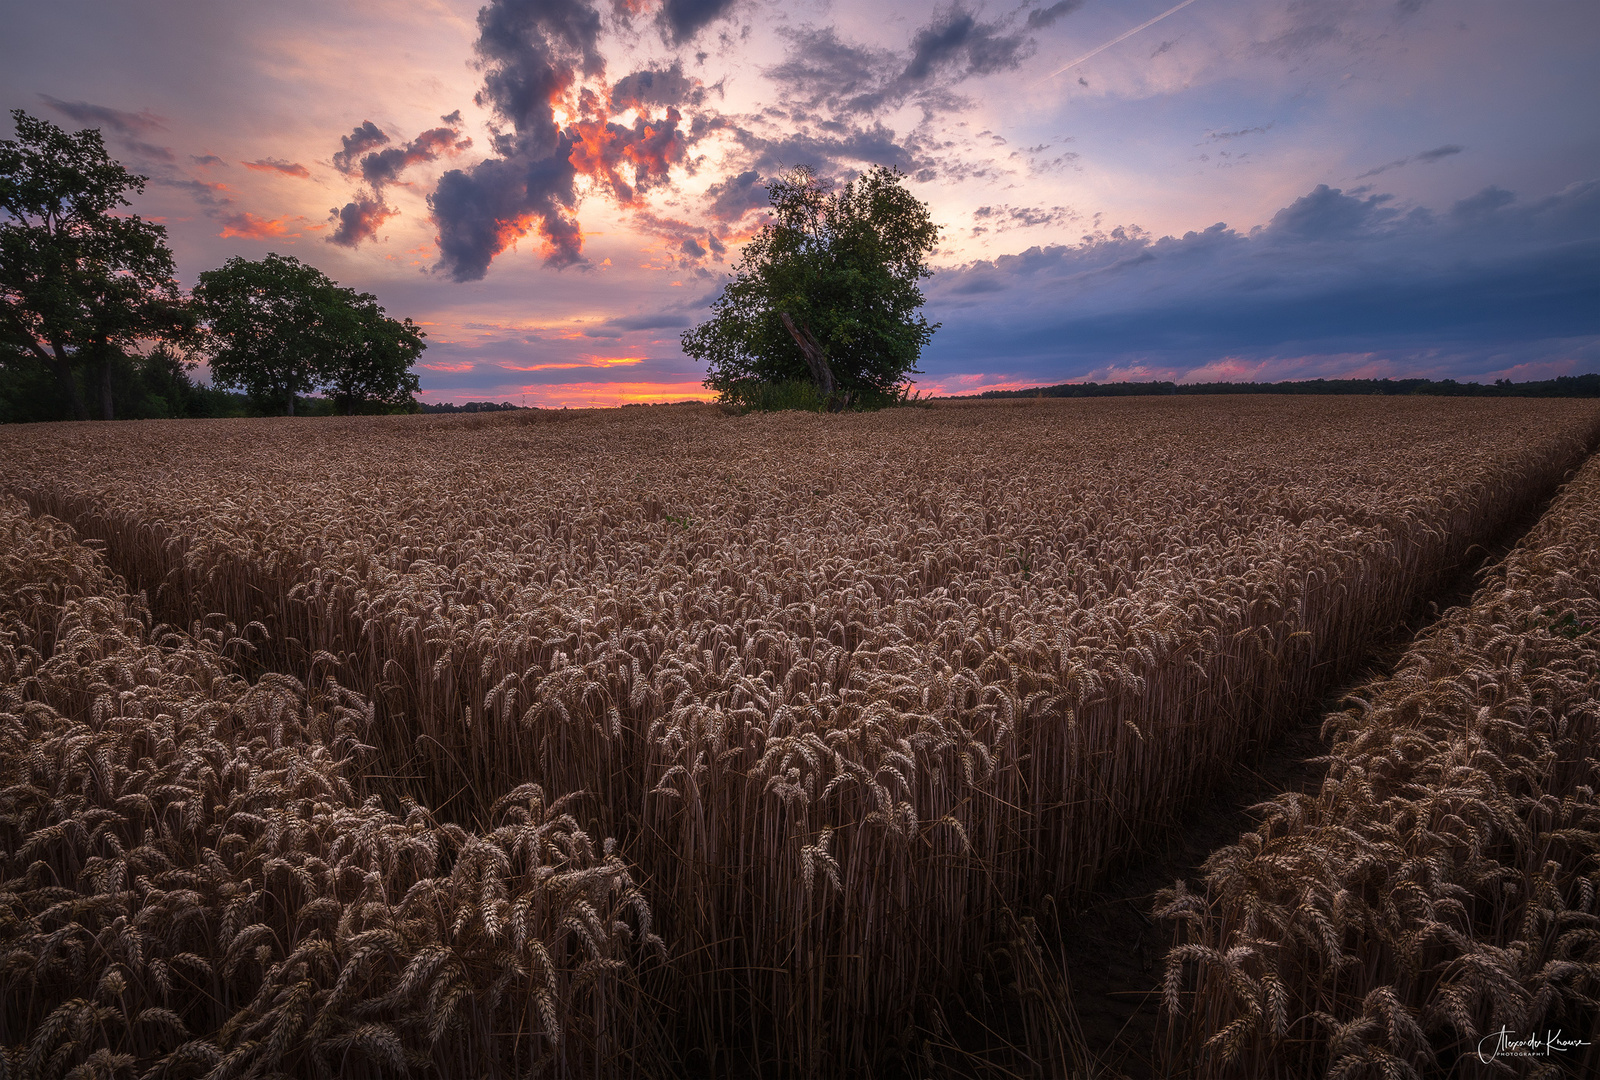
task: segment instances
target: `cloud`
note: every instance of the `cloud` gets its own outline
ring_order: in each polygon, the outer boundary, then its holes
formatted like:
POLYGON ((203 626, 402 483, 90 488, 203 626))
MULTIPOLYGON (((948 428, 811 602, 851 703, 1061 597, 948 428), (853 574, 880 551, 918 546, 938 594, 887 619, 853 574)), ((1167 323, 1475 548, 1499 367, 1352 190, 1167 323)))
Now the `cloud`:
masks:
POLYGON ((204 167, 219 166, 227 167, 227 162, 219 156, 211 154, 204 155, 190 155, 190 160, 193 164, 204 167))
POLYGON ((902 74, 902 79, 913 83, 925 81, 940 67, 958 66, 965 60, 964 75, 981 75, 1017 68, 1032 52, 1032 43, 1022 35, 1003 33, 999 23, 982 23, 973 14, 956 5, 937 17, 913 37, 911 58, 902 74))
POLYGON ((153 177, 151 182, 160 186, 186 191, 203 207, 213 208, 224 207, 232 204, 232 199, 224 193, 232 190, 225 184, 220 182, 211 182, 191 178, 169 177, 153 177))
POLYGON ((574 142, 558 125, 553 107, 574 87, 579 75, 602 75, 605 66, 596 46, 601 23, 595 10, 581 0, 495 0, 479 11, 476 50, 485 68, 484 84, 476 100, 512 129, 495 136, 493 156, 468 169, 451 169, 442 176, 428 201, 438 228, 439 267, 457 281, 481 280, 493 258, 530 231, 537 231, 544 244, 546 265, 561 267, 581 262, 582 235, 576 217, 576 171, 570 160, 574 142))
POLYGON ((45 94, 38 94, 39 98, 55 110, 84 125, 107 128, 123 136, 138 136, 167 128, 166 119, 146 110, 134 113, 81 101, 67 102, 45 94))
POLYGON ((368 119, 355 128, 351 135, 342 137, 342 150, 333 155, 333 163, 341 172, 354 173, 357 169, 357 163, 363 154, 374 147, 387 144, 390 140, 389 136, 368 119))
POLYGON ((456 155, 471 147, 472 139, 460 135, 461 115, 458 110, 440 118, 447 125, 422 132, 416 138, 397 146, 388 146, 391 138, 368 120, 342 139, 343 149, 333 156, 334 163, 345 173, 360 176, 367 186, 358 190, 349 202, 330 211, 330 220, 336 226, 325 240, 338 245, 353 248, 368 239, 376 239, 378 228, 399 212, 385 203, 383 193, 385 186, 399 181, 402 173, 412 165, 435 160, 444 154, 456 155), (370 149, 376 146, 386 146, 380 150, 370 149))
POLYGON ((618 316, 606 320, 606 325, 621 330, 680 329, 691 325, 691 320, 685 313, 681 312, 652 312, 629 316, 618 316))
POLYGON ((1080 216, 1069 208, 1061 206, 1041 207, 1016 207, 1006 204, 981 206, 974 211, 972 217, 977 224, 970 230, 972 235, 1003 231, 1016 228, 1047 226, 1061 227, 1080 216))
POLYGON ((698 82, 684 74, 680 62, 675 62, 667 68, 649 68, 634 72, 618 80, 612 85, 610 99, 611 108, 619 112, 632 108, 642 112, 653 106, 699 105, 706 95, 698 82))
POLYGON ((817 28, 807 26, 799 28, 781 27, 777 32, 786 41, 785 60, 764 70, 765 76, 779 87, 782 94, 813 109, 826 105, 833 112, 867 112, 883 103, 897 72, 904 67, 903 61, 891 51, 873 48, 841 40, 832 26, 817 28))
POLYGON ((714 21, 727 15, 734 5, 734 0, 664 0, 658 16, 658 24, 664 38, 673 44, 682 44, 690 40, 702 29, 714 21))
POLYGON ((266 239, 284 237, 299 234, 290 232, 292 219, 288 217, 271 220, 261 218, 246 211, 218 218, 224 227, 218 235, 222 238, 231 238, 266 239))
POLYGON ((895 132, 878 122, 869 128, 838 125, 842 129, 837 133, 796 132, 773 138, 740 129, 733 133, 748 156, 747 166, 769 177, 800 163, 813 164, 824 177, 855 170, 861 165, 888 165, 912 174, 931 163, 915 154, 907 140, 900 139, 895 132))
POLYGON ((444 154, 458 154, 471 147, 472 139, 460 135, 460 115, 458 111, 444 118, 449 125, 424 131, 411 141, 403 145, 365 154, 360 160, 359 167, 362 178, 376 189, 398 180, 401 173, 413 164, 432 161, 444 154))
POLYGON ((1267 229, 1275 234, 1302 240, 1331 239, 1351 236, 1393 217, 1397 211, 1382 206, 1393 196, 1373 195, 1363 199, 1321 183, 1311 192, 1275 214, 1267 229))
POLYGON ((1499 210, 1515 202, 1515 196, 1512 192, 1490 185, 1471 196, 1459 201, 1452 206, 1450 213, 1451 219, 1461 224, 1470 224, 1491 220, 1499 210))
POLYGON ((672 165, 682 162, 687 154, 686 134, 679 126, 681 115, 676 108, 669 107, 663 118, 654 120, 638 117, 630 127, 601 118, 581 120, 569 125, 568 132, 575 140, 568 160, 577 172, 591 176, 612 192, 620 203, 631 204, 636 194, 666 181, 672 165))
POLYGON ((1128 228, 1090 235, 1081 245, 1041 247, 937 274, 929 285, 929 318, 944 323, 923 363, 932 372, 999 368, 1034 382, 1054 382, 1098 371, 1186 372, 1228 357, 1243 364, 1296 362, 1305 376, 1370 363, 1393 363, 1395 374, 1434 369, 1471 373, 1579 356, 1600 357, 1600 181, 1587 181, 1545 198, 1524 201, 1499 188, 1487 188, 1441 215, 1393 209, 1387 196, 1359 197, 1322 184, 1284 208, 1266 225, 1243 233, 1219 224, 1178 237, 1153 238, 1128 228))
POLYGON ((1463 152, 1464 148, 1453 144, 1447 144, 1433 149, 1383 164, 1358 175, 1354 179, 1366 179, 1397 168, 1403 167, 1413 162, 1433 162, 1463 152))
POLYGON ((769 206, 767 191, 757 170, 750 169, 710 185, 706 192, 708 213, 717 221, 736 221, 752 210, 769 206))
POLYGON ((255 161, 245 161, 240 163, 255 171, 271 172, 302 179, 310 179, 310 173, 306 166, 274 158, 266 158, 255 161))
POLYGON ((1272 128, 1273 124, 1246 128, 1233 131, 1212 131, 1207 133, 1206 139, 1213 141, 1228 140, 1256 134, 1263 134, 1272 128))
POLYGON ((334 225, 334 229, 326 239, 329 243, 351 248, 357 247, 362 240, 376 237, 377 232, 384 222, 398 213, 394 208, 387 206, 375 195, 358 194, 356 198, 343 207, 330 209, 330 220, 334 225))
POLYGON ((52 108, 86 127, 94 127, 104 133, 109 130, 116 144, 133 154, 136 160, 142 160, 147 163, 172 163, 177 159, 172 149, 142 140, 139 136, 166 129, 166 119, 147 110, 135 113, 81 101, 64 101, 46 94, 38 94, 39 98, 52 108))
POLYGON ((1033 30, 1046 29, 1062 18, 1083 6, 1084 0, 1062 0, 1045 8, 1030 11, 1026 21, 1028 29, 1033 30))

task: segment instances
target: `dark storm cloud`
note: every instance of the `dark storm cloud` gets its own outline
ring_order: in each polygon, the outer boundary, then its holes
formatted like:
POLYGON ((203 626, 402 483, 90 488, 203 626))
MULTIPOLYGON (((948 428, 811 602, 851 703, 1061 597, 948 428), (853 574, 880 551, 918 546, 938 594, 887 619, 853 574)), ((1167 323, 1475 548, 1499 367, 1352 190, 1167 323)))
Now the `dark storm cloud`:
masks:
POLYGON ((779 30, 786 41, 785 59, 763 72, 778 87, 783 100, 792 108, 799 105, 807 115, 820 110, 832 116, 793 115, 792 119, 836 120, 854 115, 873 115, 913 100, 927 116, 969 108, 972 103, 954 92, 952 87, 967 79, 1017 68, 1035 49, 1031 38, 1008 29, 1015 15, 989 23, 959 5, 946 9, 914 33, 904 54, 841 40, 832 27, 807 27, 779 30))
POLYGON ((1351 237, 1391 219, 1397 212, 1382 205, 1393 198, 1387 195, 1374 195, 1361 199, 1323 184, 1276 213, 1267 228, 1269 233, 1299 240, 1325 240, 1351 237))
POLYGON ((663 36, 673 44, 682 44, 693 38, 699 31, 712 22, 726 15, 734 5, 734 0, 665 0, 658 17, 663 36))
POLYGON ((1026 22, 1027 27, 1032 30, 1047 28, 1062 18, 1083 6, 1084 0, 1063 0, 1044 8, 1035 10, 1029 13, 1026 22))
POLYGON ((917 33, 912 40, 912 55, 902 75, 904 80, 914 83, 923 82, 939 68, 950 66, 966 75, 982 75, 1017 68, 1032 52, 1032 42, 1021 33, 1005 33, 1001 24, 981 22, 971 13, 957 6, 936 17, 934 21, 917 33))
POLYGON ((497 0, 479 11, 476 50, 485 67, 484 84, 476 100, 512 129, 497 135, 493 146, 498 155, 469 168, 446 171, 428 201, 439 232, 440 267, 458 281, 481 280, 493 258, 530 229, 536 229, 545 243, 546 264, 559 267, 581 262, 581 232, 574 215, 576 171, 570 160, 574 141, 558 128, 552 102, 572 87, 579 74, 599 75, 605 66, 596 46, 601 22, 595 9, 581 0, 497 0))
POLYGON ((452 169, 443 175, 429 201, 439 232, 440 266, 458 281, 480 280, 486 273, 491 260, 536 223, 549 248, 546 264, 561 267, 581 260, 581 232, 572 212, 576 202, 575 173, 568 160, 572 143, 561 140, 550 152, 540 156, 524 154, 486 160, 469 170, 452 169))
MULTIPOLYGON (((391 138, 368 120, 342 139, 342 149, 333 155, 334 164, 347 174, 358 175, 365 184, 346 205, 330 210, 330 220, 336 227, 325 239, 330 243, 353 248, 364 240, 377 238, 377 232, 384 222, 399 212, 384 202, 383 191, 386 185, 397 182, 404 170, 415 164, 437 160, 441 155, 459 153, 472 145, 472 139, 460 136, 461 115, 459 110, 440 118, 446 126, 424 131, 414 139, 397 146, 387 146, 391 138), (383 150, 372 150, 376 146, 386 146, 383 150)), ((246 163, 255 169, 259 164, 246 163)))
POLYGON ((341 208, 333 208, 330 212, 330 221, 335 227, 327 238, 328 242, 351 248, 357 247, 362 240, 374 237, 384 221, 395 215, 396 211, 386 205, 375 195, 362 194, 341 208))
POLYGON ((751 169, 708 186, 706 194, 708 212, 717 221, 735 221, 751 210, 766 207, 768 203, 767 193, 759 171, 751 169))
POLYGON ((369 119, 355 128, 351 135, 342 137, 342 150, 333 155, 333 163, 341 172, 352 173, 357 170, 357 163, 363 154, 374 147, 387 144, 391 139, 369 119))
POLYGON ((1600 181, 1589 181, 1527 204, 1502 189, 1488 188, 1438 216, 1425 211, 1397 212, 1384 196, 1359 197, 1322 185, 1281 210, 1268 225, 1243 234, 1220 224, 1179 237, 1154 239, 1131 229, 1090 236, 1078 247, 1043 247, 935 275, 930 287, 930 317, 944 323, 925 364, 929 371, 1001 366, 1047 383, 1134 363, 1158 371, 1187 371, 1227 356, 1265 358, 1344 354, 1440 355, 1461 358, 1460 371, 1496 371, 1491 356, 1536 360, 1600 349, 1600 181))
POLYGON ((363 179, 376 187, 397 181, 404 170, 413 164, 432 161, 446 153, 458 153, 472 146, 471 138, 461 137, 459 130, 460 116, 458 111, 445 118, 451 125, 425 131, 406 144, 366 154, 360 160, 360 172, 363 179))

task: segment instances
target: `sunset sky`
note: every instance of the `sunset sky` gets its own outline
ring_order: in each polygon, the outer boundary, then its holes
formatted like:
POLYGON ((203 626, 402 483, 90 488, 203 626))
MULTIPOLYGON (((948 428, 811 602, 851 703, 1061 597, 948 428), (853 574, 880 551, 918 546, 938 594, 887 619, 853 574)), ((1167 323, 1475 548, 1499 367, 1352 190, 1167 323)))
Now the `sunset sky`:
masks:
POLYGON ((151 180, 133 211, 166 225, 184 286, 234 255, 292 254, 424 325, 423 399, 573 405, 704 397, 703 371, 679 351, 678 334, 703 318, 766 204, 762 180, 800 163, 842 180, 873 163, 898 166, 944 228, 926 313, 942 325, 924 356, 918 388, 945 394, 1088 379, 1233 380, 1393 375, 1524 380, 1600 369, 1600 4, 1582 0, 1078 0, 946 4, 741 0, 283 0, 254 4, 208 0, 4 0, 0 101, 70 129, 99 126, 114 157, 151 180))

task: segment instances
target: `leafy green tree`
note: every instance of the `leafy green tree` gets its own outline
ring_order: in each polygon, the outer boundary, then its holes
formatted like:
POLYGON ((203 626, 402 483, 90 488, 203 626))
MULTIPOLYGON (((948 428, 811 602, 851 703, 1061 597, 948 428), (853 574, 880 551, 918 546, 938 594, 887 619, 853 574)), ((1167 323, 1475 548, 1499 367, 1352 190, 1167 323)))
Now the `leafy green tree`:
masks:
POLYGON ((115 212, 129 203, 125 193, 143 191, 147 178, 132 173, 108 157, 99 130, 89 129, 70 134, 19 109, 12 111, 17 137, 0 143, 0 341, 51 370, 74 419, 89 418, 78 375, 97 388, 102 418, 113 419, 113 382, 118 358, 143 341, 182 338, 192 327, 192 318, 181 296, 164 227, 115 212))
POLYGON ((325 352, 338 337, 338 313, 329 302, 337 286, 322 272, 293 258, 272 254, 256 262, 236 256, 219 269, 203 272, 193 293, 209 342, 209 364, 214 385, 240 388, 255 397, 283 401, 290 416, 294 415, 296 398, 311 393, 319 384, 325 352))
POLYGON ((918 282, 931 273, 925 261, 936 248, 939 230, 927 208, 904 188, 902 174, 892 168, 876 167, 836 191, 818 179, 813 169, 801 165, 768 184, 773 219, 748 243, 733 278, 713 305, 713 318, 681 335, 685 354, 708 365, 706 384, 728 400, 745 400, 774 385, 810 380, 827 406, 837 408, 850 403, 881 404, 898 396, 936 328, 917 313, 924 301, 918 282))
POLYGON ((426 334, 409 318, 399 321, 388 317, 373 295, 344 289, 347 301, 338 346, 328 353, 324 374, 325 388, 331 393, 340 412, 351 415, 369 403, 390 409, 410 405, 419 388, 419 377, 410 369, 424 351, 426 334))
POLYGON ((254 397, 281 401, 293 416, 297 398, 326 387, 341 398, 341 407, 351 412, 368 399, 391 405, 407 403, 419 384, 409 369, 424 349, 423 335, 408 318, 402 323, 385 316, 375 297, 339 286, 319 270, 292 257, 270 254, 263 260, 230 259, 222 268, 202 273, 193 296, 207 328, 212 376, 216 385, 243 389, 254 397))

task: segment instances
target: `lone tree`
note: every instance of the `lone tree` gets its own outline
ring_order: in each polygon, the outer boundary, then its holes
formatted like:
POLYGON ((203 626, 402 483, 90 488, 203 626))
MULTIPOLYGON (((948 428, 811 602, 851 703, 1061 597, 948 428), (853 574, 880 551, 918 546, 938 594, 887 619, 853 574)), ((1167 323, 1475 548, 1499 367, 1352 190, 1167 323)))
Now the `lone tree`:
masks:
POLYGON ((705 384, 728 400, 748 400, 761 386, 809 379, 828 408, 841 408, 851 403, 884 404, 898 395, 938 324, 930 324, 917 312, 925 300, 917 282, 931 273, 925 260, 935 249, 939 233, 926 206, 905 190, 901 172, 877 166, 835 192, 807 166, 799 166, 767 184, 773 218, 748 244, 732 279, 712 306, 713 318, 681 335, 683 352, 709 366, 705 384))
POLYGON ((115 212, 129 203, 125 193, 143 191, 146 180, 108 157, 99 130, 89 129, 70 134, 19 109, 12 111, 17 137, 0 142, 0 343, 51 368, 75 419, 89 419, 78 376, 81 371, 86 385, 97 386, 102 419, 113 419, 112 375, 115 359, 141 342, 181 339, 192 327, 192 317, 182 299, 164 227, 115 212))
POLYGON ((409 370, 424 349, 423 334, 409 318, 400 323, 386 316, 374 296, 339 286, 319 270, 294 258, 270 253, 264 260, 230 259, 222 268, 202 273, 193 295, 206 328, 213 379, 218 385, 241 388, 255 397, 282 400, 289 415, 294 415, 297 397, 325 388, 333 390, 343 411, 352 412, 369 399, 388 405, 406 404, 418 388, 418 377, 409 370))

